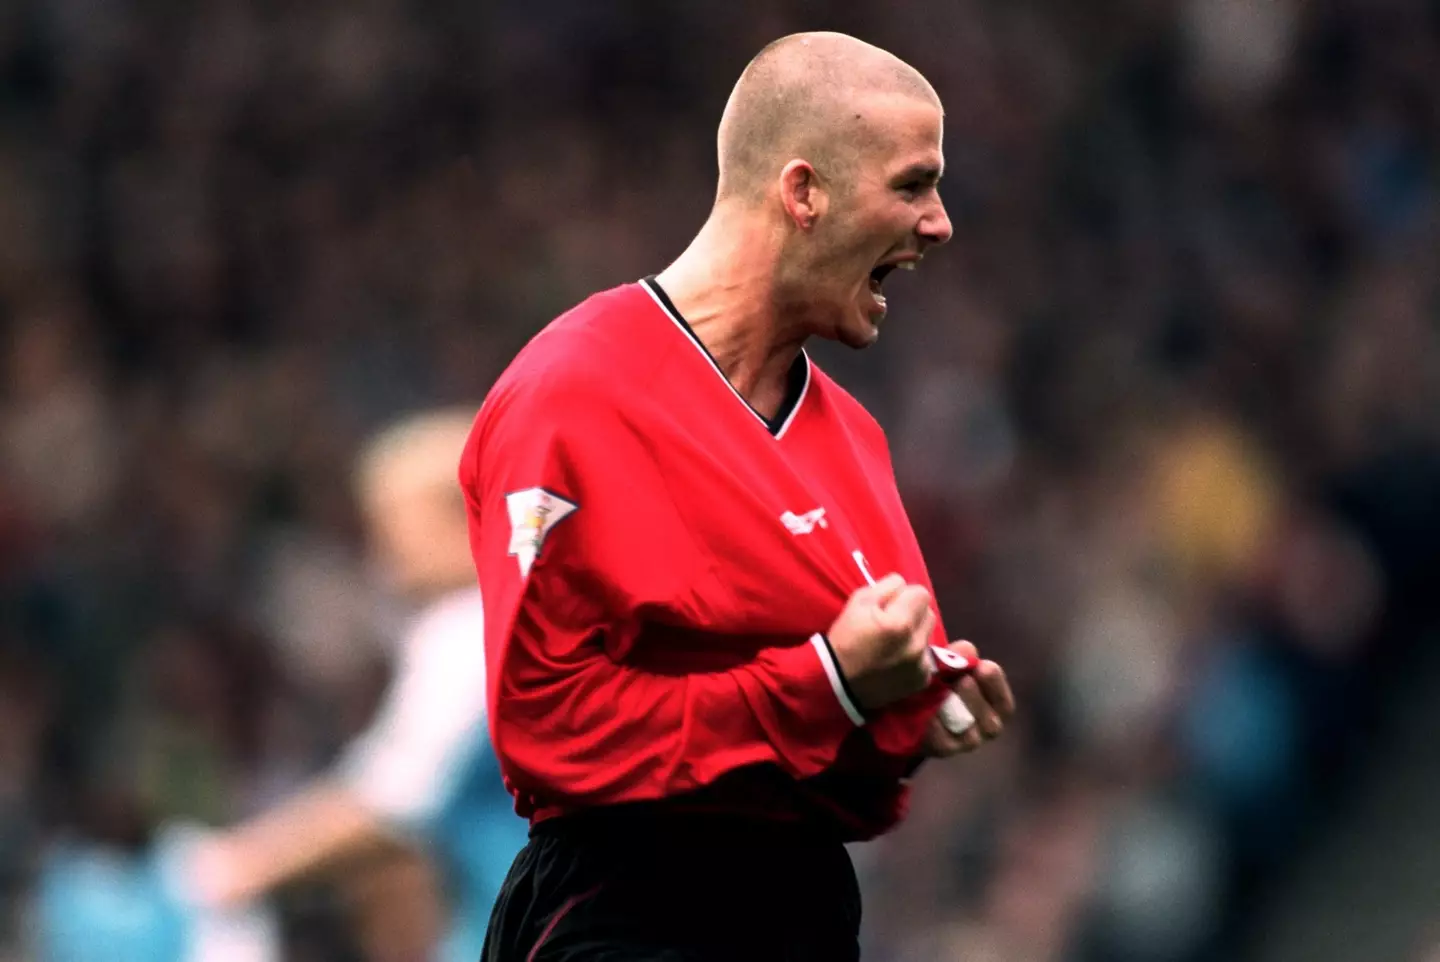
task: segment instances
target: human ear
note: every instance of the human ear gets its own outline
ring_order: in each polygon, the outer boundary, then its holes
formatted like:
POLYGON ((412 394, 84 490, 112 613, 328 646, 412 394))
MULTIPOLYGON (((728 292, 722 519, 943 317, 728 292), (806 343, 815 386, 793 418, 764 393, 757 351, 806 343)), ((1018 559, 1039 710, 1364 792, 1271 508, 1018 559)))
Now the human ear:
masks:
POLYGON ((802 230, 809 231, 823 215, 828 205, 828 196, 813 166, 805 160, 795 159, 786 164, 780 175, 780 193, 782 202, 792 221, 802 230))

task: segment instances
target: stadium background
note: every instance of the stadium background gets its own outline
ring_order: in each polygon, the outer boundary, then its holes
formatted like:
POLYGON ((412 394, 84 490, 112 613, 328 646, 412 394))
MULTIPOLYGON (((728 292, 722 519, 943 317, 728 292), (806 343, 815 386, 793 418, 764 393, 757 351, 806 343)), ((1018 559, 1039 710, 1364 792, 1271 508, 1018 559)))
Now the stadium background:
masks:
MULTIPOLYGON (((929 767, 905 830, 857 853, 867 893, 869 960, 1122 962, 1294 959, 1425 962, 1440 943, 1439 773, 1440 678, 1433 652, 1440 568, 1440 180, 1440 4, 1403 0, 972 0, 864 5, 783 0, 513 4, 404 0, 11 0, 0 8, 0 960, 23 960, 30 878, 59 830, 126 841, 145 823, 184 816, 225 823, 286 794, 363 724, 385 679, 394 617, 360 559, 347 467, 358 440, 389 417, 435 402, 475 403, 515 350, 554 313, 589 293, 660 269, 700 225, 712 195, 714 125, 735 74, 762 43, 795 29, 840 28, 890 48, 925 71, 945 99, 953 243, 893 286, 883 342, 866 354, 816 353, 883 421, 949 625, 1009 667, 1023 712, 1008 737, 976 758, 929 767)), ((284 895, 292 960, 358 960, 353 895, 317 883, 284 895)))

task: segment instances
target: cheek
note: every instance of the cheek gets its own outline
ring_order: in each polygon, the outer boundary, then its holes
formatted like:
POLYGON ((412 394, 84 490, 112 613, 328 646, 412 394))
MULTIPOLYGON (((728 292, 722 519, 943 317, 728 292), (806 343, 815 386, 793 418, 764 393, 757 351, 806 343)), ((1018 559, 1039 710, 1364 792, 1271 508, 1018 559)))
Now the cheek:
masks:
POLYGON ((853 272, 865 280, 877 261, 894 251, 910 228, 909 209, 867 209, 857 216, 850 225, 845 251, 853 272))
POLYGON ((829 288, 838 292, 853 292, 857 288, 868 288, 868 274, 876 259, 874 241, 866 243, 864 232, 856 232, 842 239, 826 252, 824 264, 824 275, 829 288))
POLYGON ((414 517, 397 514, 376 523, 372 527, 371 550, 377 561, 384 567, 393 571, 404 572, 423 560, 426 554, 426 539, 423 525, 417 524, 414 517))
POLYGON ((387 532, 386 536, 378 537, 373 541, 373 554, 375 559, 384 570, 393 573, 401 573, 409 567, 409 557, 407 541, 393 532, 387 532))
POLYGON ((457 519, 452 511, 437 506, 411 516, 406 533, 406 551, 410 557, 433 567, 445 567, 457 554, 468 559, 469 555, 468 529, 464 517, 457 519))

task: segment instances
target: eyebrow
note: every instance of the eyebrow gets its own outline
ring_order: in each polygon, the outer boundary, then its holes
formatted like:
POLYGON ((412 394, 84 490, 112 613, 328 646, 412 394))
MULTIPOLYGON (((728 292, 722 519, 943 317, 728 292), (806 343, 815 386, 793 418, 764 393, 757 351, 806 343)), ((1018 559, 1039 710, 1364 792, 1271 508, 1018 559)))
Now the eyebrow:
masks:
POLYGON ((939 182, 943 175, 943 165, 937 165, 924 163, 909 166, 900 172, 895 179, 895 183, 907 183, 913 181, 919 181, 932 185, 939 182))

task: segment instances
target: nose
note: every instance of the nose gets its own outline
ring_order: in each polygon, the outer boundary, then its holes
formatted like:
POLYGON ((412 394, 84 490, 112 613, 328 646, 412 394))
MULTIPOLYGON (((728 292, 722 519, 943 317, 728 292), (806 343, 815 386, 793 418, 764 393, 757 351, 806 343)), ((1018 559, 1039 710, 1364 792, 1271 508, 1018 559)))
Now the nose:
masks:
POLYGON ((930 245, 943 244, 952 238, 953 227, 942 201, 937 191, 933 196, 933 203, 926 208, 916 228, 916 233, 930 245))

